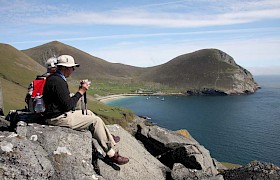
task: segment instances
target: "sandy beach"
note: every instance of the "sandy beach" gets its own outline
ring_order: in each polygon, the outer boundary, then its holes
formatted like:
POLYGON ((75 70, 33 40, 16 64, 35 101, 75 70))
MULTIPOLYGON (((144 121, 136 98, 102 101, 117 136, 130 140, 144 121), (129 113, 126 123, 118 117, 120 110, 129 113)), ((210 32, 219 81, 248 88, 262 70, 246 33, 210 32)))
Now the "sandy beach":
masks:
POLYGON ((104 96, 96 98, 99 101, 104 103, 109 101, 118 99, 123 98, 135 96, 165 96, 167 95, 172 96, 176 95, 179 96, 184 94, 180 93, 171 93, 167 94, 163 93, 145 94, 144 93, 142 94, 120 94, 112 95, 104 96))
POLYGON ((130 96, 140 96, 137 94, 119 94, 115 95, 112 95, 100 97, 96 98, 97 100, 104 103, 109 101, 118 99, 123 98, 130 96))

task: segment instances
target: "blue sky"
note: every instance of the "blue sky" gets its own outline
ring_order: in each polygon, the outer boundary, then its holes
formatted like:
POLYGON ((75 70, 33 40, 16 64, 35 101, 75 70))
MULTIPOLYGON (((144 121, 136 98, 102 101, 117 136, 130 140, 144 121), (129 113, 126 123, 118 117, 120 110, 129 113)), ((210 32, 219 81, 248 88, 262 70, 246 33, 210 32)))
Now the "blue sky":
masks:
POLYGON ((141 67, 149 67, 165 63, 180 55, 206 48, 217 48, 231 55, 239 65, 247 69, 255 75, 266 74, 280 74, 280 0, 176 0, 101 0, 90 0, 84 1, 64 0, 0 0, 0 42, 9 44, 20 50, 31 48, 55 40, 73 46, 90 54, 109 61, 141 67))

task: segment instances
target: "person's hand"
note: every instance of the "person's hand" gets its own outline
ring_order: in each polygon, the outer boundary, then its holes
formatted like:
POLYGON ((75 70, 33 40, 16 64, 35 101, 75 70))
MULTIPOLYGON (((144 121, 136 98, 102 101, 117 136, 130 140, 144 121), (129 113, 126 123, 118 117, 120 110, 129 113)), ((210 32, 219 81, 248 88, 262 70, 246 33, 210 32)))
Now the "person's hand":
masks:
POLYGON ((80 81, 79 92, 83 95, 89 88, 91 83, 92 82, 88 81, 88 79, 84 79, 86 80, 82 80, 80 81))

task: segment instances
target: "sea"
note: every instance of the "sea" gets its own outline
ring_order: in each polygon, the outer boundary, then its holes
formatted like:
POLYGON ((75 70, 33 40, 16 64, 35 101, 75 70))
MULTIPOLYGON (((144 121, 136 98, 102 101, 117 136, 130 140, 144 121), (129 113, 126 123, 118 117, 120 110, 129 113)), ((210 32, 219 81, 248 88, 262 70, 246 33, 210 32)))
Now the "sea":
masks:
POLYGON ((109 105, 124 107, 130 109, 139 116, 146 116, 151 118, 151 121, 159 126, 172 130, 186 129, 200 144, 210 151, 211 156, 221 162, 227 162, 244 165, 254 160, 265 162, 270 162, 280 167, 280 76, 255 76, 254 78, 261 87, 256 93, 248 95, 224 96, 134 96, 105 102, 109 105))

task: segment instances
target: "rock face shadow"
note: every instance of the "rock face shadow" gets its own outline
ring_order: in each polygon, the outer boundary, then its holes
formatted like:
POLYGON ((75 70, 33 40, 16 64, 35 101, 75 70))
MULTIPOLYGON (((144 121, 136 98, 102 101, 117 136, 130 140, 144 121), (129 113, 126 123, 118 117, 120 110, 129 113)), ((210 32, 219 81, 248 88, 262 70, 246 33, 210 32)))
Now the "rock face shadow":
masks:
POLYGON ((92 163, 94 167, 95 172, 99 175, 101 175, 100 170, 98 164, 98 159, 102 161, 106 164, 113 168, 114 170, 119 171, 122 169, 117 165, 111 161, 112 160, 107 157, 104 157, 101 153, 97 151, 93 151, 93 160, 92 160, 93 162, 92 163))

